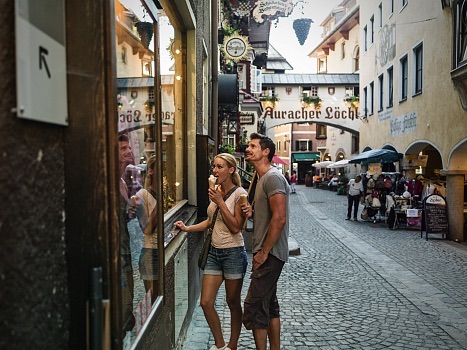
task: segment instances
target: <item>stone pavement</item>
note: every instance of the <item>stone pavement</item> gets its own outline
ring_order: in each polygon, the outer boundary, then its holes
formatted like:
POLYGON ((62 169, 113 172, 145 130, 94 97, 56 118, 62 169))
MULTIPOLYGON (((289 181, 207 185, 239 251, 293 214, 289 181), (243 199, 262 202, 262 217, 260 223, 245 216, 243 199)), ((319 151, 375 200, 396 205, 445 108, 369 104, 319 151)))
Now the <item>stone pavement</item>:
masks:
MULTIPOLYGON (((300 255, 292 256, 285 266, 278 285, 278 296, 281 307, 281 349, 294 349, 341 350, 348 349, 437 349, 467 349, 467 246, 433 237, 427 240, 420 238, 420 231, 408 229, 390 230, 384 222, 346 221, 346 198, 330 191, 298 186, 297 193, 291 195, 290 235, 300 248, 300 255)), ((214 341, 199 305, 195 310, 182 350, 209 350, 214 341)), ((221 318, 226 342, 229 334, 229 310, 225 302, 225 292, 222 285, 216 300, 216 307, 221 318)), ((255 349, 252 333, 243 328, 239 343, 239 349, 255 349)), ((242 293, 242 301, 246 294, 250 279, 246 276, 242 293)))

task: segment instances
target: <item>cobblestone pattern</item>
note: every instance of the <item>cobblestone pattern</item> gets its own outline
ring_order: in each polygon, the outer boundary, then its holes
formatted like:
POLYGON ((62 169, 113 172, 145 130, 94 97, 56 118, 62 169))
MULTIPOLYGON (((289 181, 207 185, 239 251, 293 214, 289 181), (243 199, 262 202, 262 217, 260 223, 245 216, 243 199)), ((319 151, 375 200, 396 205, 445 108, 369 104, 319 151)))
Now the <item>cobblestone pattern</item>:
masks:
MULTIPOLYGON (((301 255, 292 257, 286 265, 279 281, 278 293, 282 314, 282 349, 331 349, 335 350, 354 349, 457 349, 467 349, 467 249, 458 244, 435 239, 427 240, 420 238, 420 232, 406 229, 391 230, 382 222, 345 221, 346 209, 346 196, 337 196, 334 192, 298 186, 297 194, 291 196, 291 218, 290 223, 291 237, 299 244, 301 255)), ((214 342, 201 309, 197 307, 183 346, 184 350, 208 350, 214 342)), ((224 291, 222 286, 215 303, 223 324, 225 339, 228 340, 230 319, 224 291)), ((239 343, 239 349, 255 349, 252 333, 243 328, 239 343)), ((249 280, 247 275, 242 294, 243 299, 246 294, 249 280)))

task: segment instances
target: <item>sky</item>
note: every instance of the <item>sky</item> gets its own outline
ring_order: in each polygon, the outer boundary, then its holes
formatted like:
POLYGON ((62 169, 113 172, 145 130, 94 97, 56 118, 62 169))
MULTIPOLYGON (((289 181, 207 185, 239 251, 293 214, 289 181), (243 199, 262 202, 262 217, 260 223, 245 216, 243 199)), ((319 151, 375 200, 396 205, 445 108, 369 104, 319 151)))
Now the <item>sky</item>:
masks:
POLYGON ((288 17, 279 19, 277 26, 273 22, 271 26, 270 37, 270 44, 291 64, 294 69, 285 71, 288 73, 316 73, 316 60, 307 56, 321 41, 322 28, 320 25, 333 8, 337 7, 343 0, 306 0, 307 4, 303 8, 303 15, 300 3, 294 9, 293 13, 288 17), (293 28, 293 21, 298 18, 310 18, 313 20, 308 37, 303 46, 300 45, 293 28))

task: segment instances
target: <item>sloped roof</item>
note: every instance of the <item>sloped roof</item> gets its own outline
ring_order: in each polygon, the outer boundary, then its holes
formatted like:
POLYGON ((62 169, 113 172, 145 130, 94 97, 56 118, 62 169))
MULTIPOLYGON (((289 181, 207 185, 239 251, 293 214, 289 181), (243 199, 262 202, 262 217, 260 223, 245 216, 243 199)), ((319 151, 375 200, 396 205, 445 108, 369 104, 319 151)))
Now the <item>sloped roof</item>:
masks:
POLYGON ((293 68, 287 61, 285 57, 283 57, 270 43, 268 53, 266 67, 267 70, 292 70, 293 68))
POLYGON ((359 85, 359 74, 352 73, 354 74, 262 74, 262 84, 265 85, 335 85, 359 85))

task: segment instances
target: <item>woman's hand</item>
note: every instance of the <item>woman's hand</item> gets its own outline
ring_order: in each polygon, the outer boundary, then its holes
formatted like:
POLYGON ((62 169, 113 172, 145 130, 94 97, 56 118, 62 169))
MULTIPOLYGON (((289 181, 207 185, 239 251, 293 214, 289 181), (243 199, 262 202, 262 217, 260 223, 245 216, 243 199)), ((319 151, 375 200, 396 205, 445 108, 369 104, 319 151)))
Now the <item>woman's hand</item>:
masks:
POLYGON ((220 191, 216 189, 212 189, 210 187, 208 190, 208 195, 211 201, 212 201, 219 206, 219 204, 224 200, 220 191))
POLYGON ((128 218, 131 219, 135 218, 136 214, 136 206, 130 206, 128 209, 128 218))
POLYGON ((253 210, 251 204, 247 202, 246 204, 241 205, 241 209, 245 218, 249 219, 250 218, 253 216, 253 210))
POLYGON ((180 229, 181 230, 186 232, 187 231, 187 227, 185 225, 182 221, 178 221, 174 223, 174 226, 180 229))

